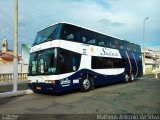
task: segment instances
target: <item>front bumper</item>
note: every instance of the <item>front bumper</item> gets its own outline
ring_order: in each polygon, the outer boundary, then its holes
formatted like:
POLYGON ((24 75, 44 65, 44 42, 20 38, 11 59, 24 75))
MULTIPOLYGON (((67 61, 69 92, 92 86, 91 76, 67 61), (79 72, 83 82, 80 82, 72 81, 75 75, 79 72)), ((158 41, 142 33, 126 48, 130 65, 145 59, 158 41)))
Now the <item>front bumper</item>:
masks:
POLYGON ((28 87, 35 92, 45 92, 43 93, 47 92, 45 93, 50 92, 60 92, 59 85, 58 84, 46 83, 28 83, 28 87))

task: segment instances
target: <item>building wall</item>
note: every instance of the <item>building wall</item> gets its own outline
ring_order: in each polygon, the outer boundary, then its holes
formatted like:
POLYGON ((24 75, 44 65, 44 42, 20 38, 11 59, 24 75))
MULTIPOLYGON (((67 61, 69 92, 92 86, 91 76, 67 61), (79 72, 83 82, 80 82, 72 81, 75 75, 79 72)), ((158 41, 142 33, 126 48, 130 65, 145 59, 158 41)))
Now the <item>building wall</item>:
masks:
MULTIPOLYGON (((155 70, 158 69, 160 65, 160 52, 159 51, 155 51, 147 49, 145 50, 145 65, 144 62, 144 57, 143 59, 143 66, 145 67, 143 73, 145 74, 152 73, 154 69, 155 70)), ((144 50, 142 50, 142 54, 143 58, 144 56, 143 57, 144 50)))
MULTIPOLYGON (((0 74, 13 73, 13 64, 0 64, 0 74)), ((18 73, 28 73, 28 65, 24 65, 18 64, 18 73)))

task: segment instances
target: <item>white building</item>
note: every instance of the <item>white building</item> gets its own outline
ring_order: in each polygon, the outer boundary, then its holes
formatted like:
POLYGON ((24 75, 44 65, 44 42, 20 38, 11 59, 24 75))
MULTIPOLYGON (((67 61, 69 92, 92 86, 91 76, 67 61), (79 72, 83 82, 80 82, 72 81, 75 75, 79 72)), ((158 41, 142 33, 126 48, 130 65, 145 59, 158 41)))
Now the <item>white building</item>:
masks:
POLYGON ((143 58, 142 57, 143 61, 143 69, 144 71, 143 72, 144 74, 149 73, 153 72, 151 71, 156 69, 159 68, 160 68, 160 51, 154 51, 149 49, 145 49, 145 50, 146 51, 142 50, 142 54, 143 58), (145 59, 144 58, 145 55, 145 59), (145 51, 145 54, 144 53, 145 51))

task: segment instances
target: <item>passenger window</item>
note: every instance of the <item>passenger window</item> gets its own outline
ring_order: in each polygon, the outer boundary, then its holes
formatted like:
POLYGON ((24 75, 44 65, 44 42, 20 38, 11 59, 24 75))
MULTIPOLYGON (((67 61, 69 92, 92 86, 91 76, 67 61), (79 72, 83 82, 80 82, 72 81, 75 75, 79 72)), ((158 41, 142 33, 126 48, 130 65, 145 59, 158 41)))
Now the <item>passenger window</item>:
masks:
POLYGON ((115 49, 118 48, 118 40, 114 38, 111 38, 110 41, 110 47, 115 49))
POLYGON ((60 74, 74 72, 78 70, 80 65, 80 61, 81 55, 77 53, 62 49, 61 47, 60 49, 60 53, 58 58, 59 72, 60 74))
POLYGON ((95 44, 96 42, 96 40, 94 38, 93 40, 89 40, 88 43, 91 44, 95 44))
POLYGON ((87 40, 86 37, 83 36, 82 38, 82 42, 85 43, 86 43, 87 40))
POLYGON ((98 42, 99 47, 100 46, 105 46, 105 42, 100 40, 98 42))
POLYGON ((124 68, 125 66, 125 61, 123 59, 115 58, 100 57, 92 57, 92 61, 91 65, 92 69, 101 69, 116 68, 124 68))
POLYGON ((67 39, 70 40, 74 40, 74 34, 69 34, 68 36, 67 34, 67 39))
POLYGON ((134 47, 132 48, 134 52, 140 52, 141 50, 140 51, 140 46, 135 44, 131 45, 134 47))
POLYGON ((133 44, 132 46, 134 46, 132 48, 134 53, 135 52, 137 51, 136 45, 133 44))
POLYGON ((81 39, 82 43, 90 44, 95 45, 96 44, 95 33, 84 29, 81 29, 80 35, 81 33, 81 39))
POLYGON ((63 27, 62 34, 62 39, 72 41, 79 41, 78 38, 78 31, 76 27, 68 25, 64 25, 63 27))
POLYGON ((101 34, 97 34, 97 39, 96 37, 97 41, 97 45, 104 47, 109 47, 109 37, 106 36, 101 34))
POLYGON ((127 44, 127 49, 128 51, 132 51, 132 44, 130 43, 127 44))
POLYGON ((119 49, 122 50, 126 50, 126 45, 125 41, 120 40, 119 43, 119 49))

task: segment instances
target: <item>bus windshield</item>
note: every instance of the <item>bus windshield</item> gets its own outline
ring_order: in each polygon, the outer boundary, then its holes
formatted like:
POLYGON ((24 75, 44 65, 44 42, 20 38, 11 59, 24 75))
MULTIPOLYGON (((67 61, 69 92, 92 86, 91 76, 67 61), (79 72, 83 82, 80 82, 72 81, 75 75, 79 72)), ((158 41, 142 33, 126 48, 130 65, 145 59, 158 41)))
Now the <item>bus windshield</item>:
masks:
POLYGON ((56 33, 58 33, 58 29, 59 27, 58 26, 60 25, 55 25, 53 26, 52 26, 43 30, 39 31, 37 34, 34 42, 33 45, 39 44, 47 41, 56 39, 58 34, 56 33))
POLYGON ((31 53, 30 57, 29 68, 29 75, 52 75, 56 74, 57 70, 56 64, 57 62, 57 48, 51 48, 53 49, 49 49, 45 50, 32 53, 31 53))

